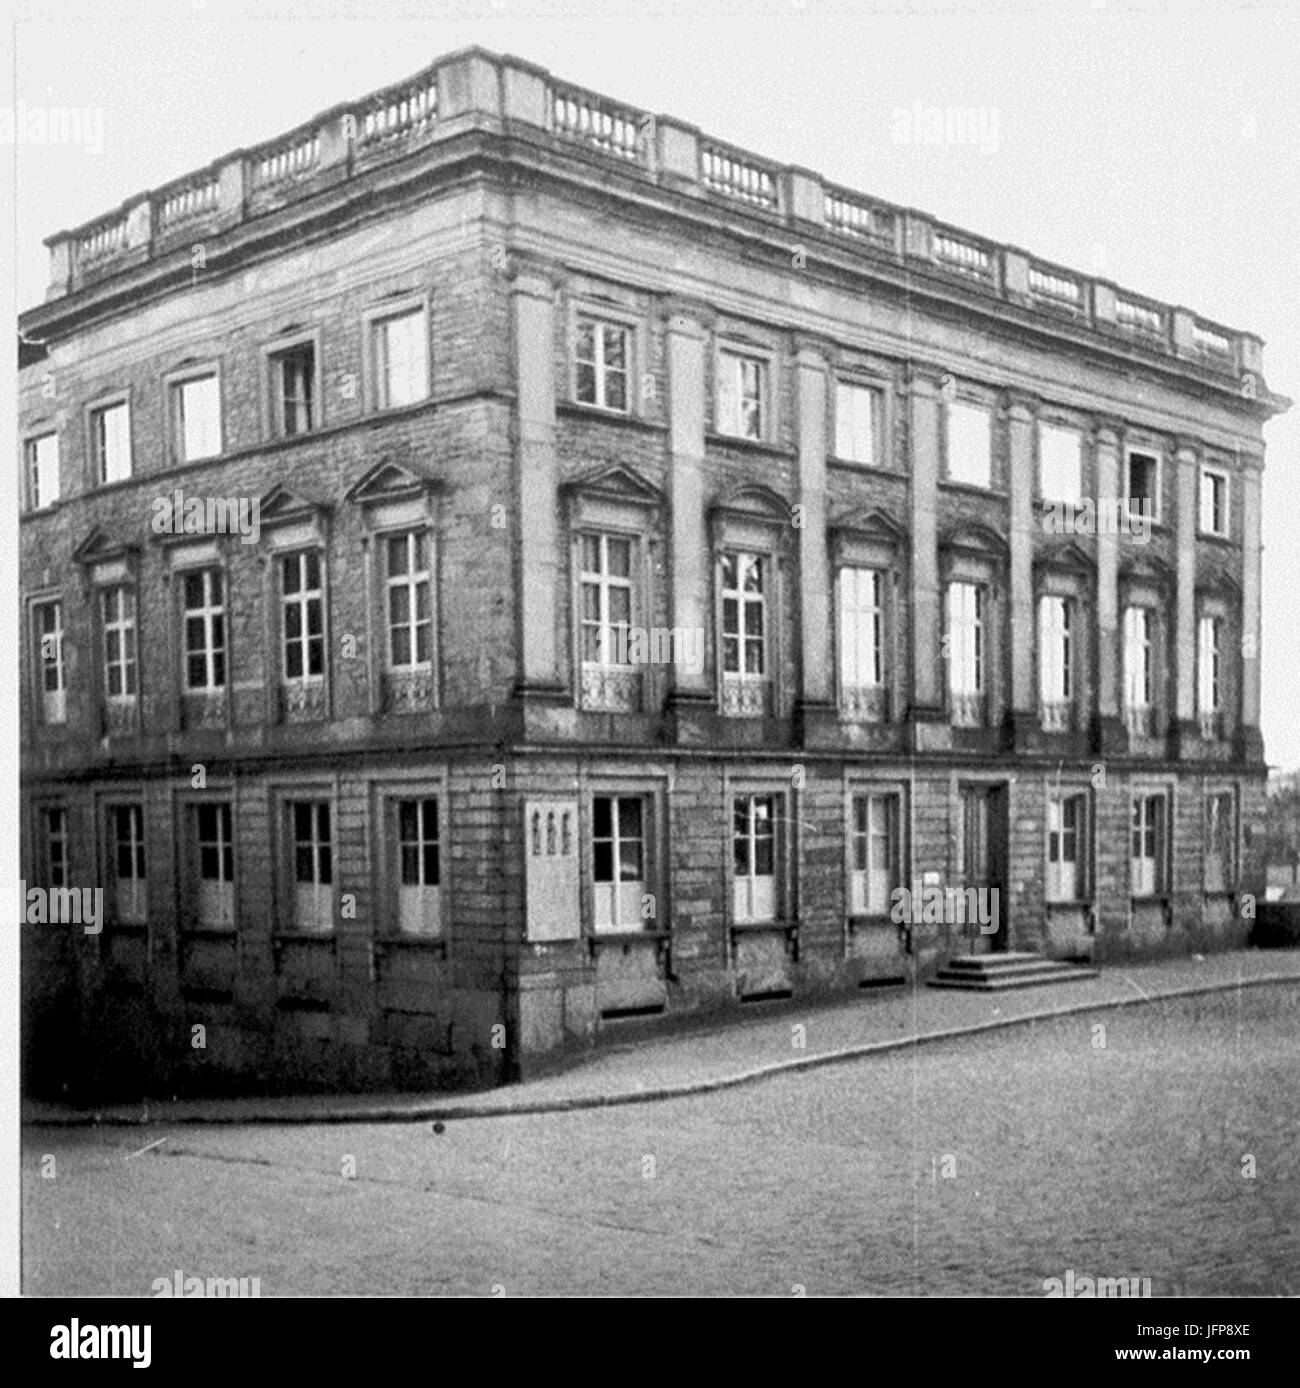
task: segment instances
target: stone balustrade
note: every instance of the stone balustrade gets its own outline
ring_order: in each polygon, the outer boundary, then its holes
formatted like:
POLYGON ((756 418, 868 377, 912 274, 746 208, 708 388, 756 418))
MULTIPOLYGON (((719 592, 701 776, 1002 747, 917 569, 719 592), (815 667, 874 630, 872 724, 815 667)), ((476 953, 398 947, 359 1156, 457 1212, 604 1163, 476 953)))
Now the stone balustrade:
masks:
POLYGON ((1260 371, 1261 341, 1089 277, 995 244, 916 212, 830 184, 812 172, 782 166, 703 134, 670 116, 653 114, 568 83, 520 60, 470 48, 444 57, 411 79, 326 113, 296 131, 133 199, 112 214, 49 238, 52 273, 47 299, 60 298, 176 248, 180 231, 209 236, 307 197, 341 178, 363 176, 374 163, 398 159, 472 127, 496 131, 529 128, 533 137, 675 190, 788 224, 806 245, 810 226, 851 252, 926 270, 974 291, 1088 325, 1107 334, 1226 375, 1260 371))

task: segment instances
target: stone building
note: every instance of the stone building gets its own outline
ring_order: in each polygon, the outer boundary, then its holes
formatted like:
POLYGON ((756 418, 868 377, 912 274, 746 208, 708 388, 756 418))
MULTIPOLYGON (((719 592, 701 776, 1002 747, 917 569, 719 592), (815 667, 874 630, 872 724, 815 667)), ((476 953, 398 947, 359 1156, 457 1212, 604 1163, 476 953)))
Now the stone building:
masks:
POLYGON ((25 1058, 35 1087, 397 1086, 499 1080, 623 1020, 928 977, 954 953, 1012 949, 1096 962, 1237 944, 1249 934, 1245 894, 1263 894, 1259 663, 1262 425, 1289 403, 1266 388, 1259 339, 726 145, 688 125, 575 88, 524 62, 470 49, 441 59, 418 77, 132 200, 94 223, 52 236, 49 295, 21 318, 24 869, 28 888, 102 888, 102 929, 32 919, 24 927, 25 1058), (993 922, 897 918, 898 887, 997 889, 993 922))

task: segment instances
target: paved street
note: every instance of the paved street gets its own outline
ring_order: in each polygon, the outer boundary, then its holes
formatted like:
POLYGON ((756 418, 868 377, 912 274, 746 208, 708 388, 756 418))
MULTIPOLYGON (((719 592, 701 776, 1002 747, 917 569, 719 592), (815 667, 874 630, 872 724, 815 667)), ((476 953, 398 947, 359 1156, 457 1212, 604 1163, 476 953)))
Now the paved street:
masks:
POLYGON ((260 1277, 262 1294, 696 1294, 957 1294, 1042 1295, 1044 1278, 1065 1274, 1150 1277, 1153 1294, 1300 1294, 1300 989, 1293 984, 1233 990, 1057 1019, 793 1073, 710 1094, 606 1109, 451 1121, 437 1134, 430 1124, 26 1129, 24 1255, 28 1293, 147 1294, 158 1276, 260 1277), (44 1156, 54 1156, 57 1176, 41 1179, 44 1156))

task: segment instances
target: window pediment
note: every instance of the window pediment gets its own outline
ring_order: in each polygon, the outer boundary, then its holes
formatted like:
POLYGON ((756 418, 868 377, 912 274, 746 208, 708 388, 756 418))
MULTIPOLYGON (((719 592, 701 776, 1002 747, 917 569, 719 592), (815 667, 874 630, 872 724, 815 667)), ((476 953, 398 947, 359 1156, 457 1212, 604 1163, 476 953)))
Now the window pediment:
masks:
POLYGON ((411 466, 390 461, 381 461, 368 470, 345 494, 346 500, 364 507, 379 504, 425 497, 440 484, 437 478, 411 466))

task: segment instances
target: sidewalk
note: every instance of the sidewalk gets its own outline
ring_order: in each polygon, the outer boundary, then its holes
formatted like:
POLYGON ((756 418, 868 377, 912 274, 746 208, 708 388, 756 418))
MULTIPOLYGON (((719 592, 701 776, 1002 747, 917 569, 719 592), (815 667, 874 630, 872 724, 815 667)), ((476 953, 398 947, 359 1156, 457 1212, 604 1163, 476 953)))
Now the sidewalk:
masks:
POLYGON ((635 1022, 608 1029, 602 1043, 563 1071, 523 1083, 473 1094, 322 1095, 203 1100, 108 1106, 96 1111, 74 1110, 55 1104, 24 1100, 23 1121, 29 1124, 70 1125, 353 1123, 484 1118, 645 1102, 753 1082, 769 1075, 1061 1015, 1135 1004, 1159 1005, 1159 999, 1262 984, 1300 982, 1300 951, 1245 951, 1145 964, 1104 966, 1099 978, 998 993, 978 993, 918 987, 869 993, 803 1007, 785 1002, 779 1009, 667 1036, 638 1036, 635 1022), (796 1046, 797 1026, 803 1026, 802 1047, 796 1046))

